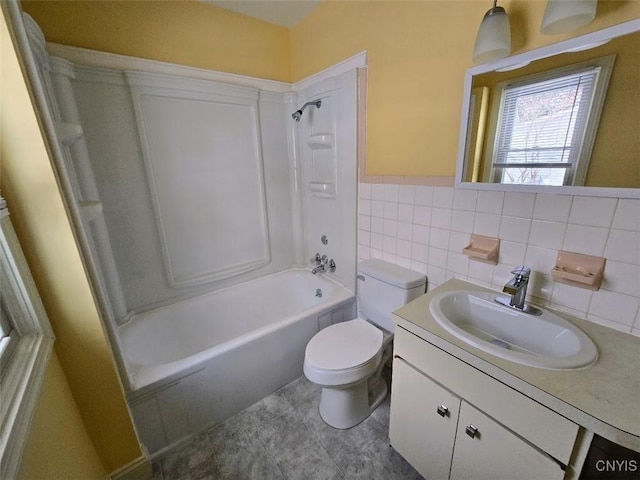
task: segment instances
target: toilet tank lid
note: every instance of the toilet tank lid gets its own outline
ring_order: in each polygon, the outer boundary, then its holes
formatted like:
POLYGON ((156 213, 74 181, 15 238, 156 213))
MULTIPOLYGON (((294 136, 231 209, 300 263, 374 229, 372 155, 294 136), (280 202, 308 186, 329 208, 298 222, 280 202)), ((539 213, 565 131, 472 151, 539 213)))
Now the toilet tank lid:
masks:
POLYGON ((426 276, 417 272, 387 262, 379 259, 372 259, 361 262, 359 266, 359 273, 365 274, 384 282, 400 288, 409 289, 424 285, 426 281, 426 276))

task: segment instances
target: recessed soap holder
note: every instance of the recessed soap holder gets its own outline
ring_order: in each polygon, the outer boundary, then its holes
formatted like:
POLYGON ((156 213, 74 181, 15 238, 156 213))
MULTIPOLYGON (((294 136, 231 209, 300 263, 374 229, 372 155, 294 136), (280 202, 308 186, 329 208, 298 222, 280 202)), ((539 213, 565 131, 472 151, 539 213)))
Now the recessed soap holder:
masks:
POLYGON ((463 249, 463 253, 473 260, 494 265, 497 265, 500 241, 498 238, 488 237, 475 234, 471 234, 469 245, 463 249))
POLYGON ((593 256, 571 252, 559 251, 557 257, 555 266, 551 271, 551 275, 554 280, 563 283, 592 290, 599 290, 603 275, 606 259, 602 257, 593 256))

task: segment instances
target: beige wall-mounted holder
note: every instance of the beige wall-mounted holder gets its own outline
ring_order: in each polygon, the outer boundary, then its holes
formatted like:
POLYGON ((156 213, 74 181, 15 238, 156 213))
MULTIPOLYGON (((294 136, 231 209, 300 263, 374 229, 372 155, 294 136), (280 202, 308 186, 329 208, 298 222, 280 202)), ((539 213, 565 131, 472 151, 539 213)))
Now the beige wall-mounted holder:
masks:
POLYGON ((557 257, 555 266, 551 271, 552 278, 556 281, 570 285, 593 290, 599 290, 603 275, 606 259, 602 257, 593 256, 571 252, 559 251, 557 257))
POLYGON ((497 266, 500 241, 498 238, 488 237, 475 234, 471 234, 470 242, 468 246, 463 249, 463 253, 473 260, 497 266))

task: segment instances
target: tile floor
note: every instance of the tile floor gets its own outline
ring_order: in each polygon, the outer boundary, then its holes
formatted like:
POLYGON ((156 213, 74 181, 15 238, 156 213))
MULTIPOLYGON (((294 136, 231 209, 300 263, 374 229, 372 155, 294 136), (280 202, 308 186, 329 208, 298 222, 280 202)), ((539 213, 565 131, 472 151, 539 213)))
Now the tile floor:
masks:
POLYGON ((327 479, 408 480, 423 478, 388 444, 389 398, 364 422, 348 430, 338 430, 328 426, 321 419, 318 412, 320 390, 303 376, 223 423, 201 434, 186 444, 155 461, 153 466, 154 480, 236 479, 241 480, 283 479, 323 480, 327 479))

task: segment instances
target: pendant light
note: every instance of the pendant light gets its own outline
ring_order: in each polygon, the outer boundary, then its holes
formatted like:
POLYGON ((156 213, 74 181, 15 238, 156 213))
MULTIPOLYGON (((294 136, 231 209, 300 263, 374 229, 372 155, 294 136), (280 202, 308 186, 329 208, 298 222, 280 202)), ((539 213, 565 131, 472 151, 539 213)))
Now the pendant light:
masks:
POLYGON ((595 17, 597 4, 597 0, 548 0, 544 14, 540 30, 542 34, 550 35, 568 32, 585 25, 591 22, 595 17))
POLYGON ((511 50, 511 40, 509 19, 504 8, 497 6, 497 0, 494 0, 493 6, 485 15, 479 28, 476 39, 473 55, 473 61, 476 63, 485 63, 505 57, 509 55, 511 50))

